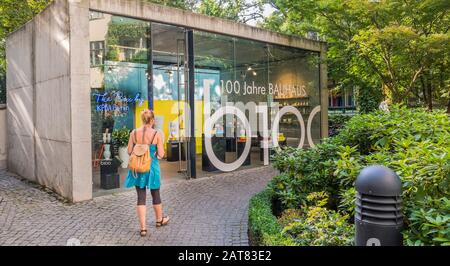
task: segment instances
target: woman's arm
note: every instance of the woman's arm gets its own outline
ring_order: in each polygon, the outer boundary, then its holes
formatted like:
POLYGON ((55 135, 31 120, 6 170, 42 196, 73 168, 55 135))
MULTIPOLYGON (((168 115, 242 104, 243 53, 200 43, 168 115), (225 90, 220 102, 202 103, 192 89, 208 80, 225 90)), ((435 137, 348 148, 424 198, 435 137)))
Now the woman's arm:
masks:
POLYGON ((134 130, 130 133, 129 137, 128 148, 128 153, 130 156, 133 150, 134 144, 133 135, 134 137, 134 130))
POLYGON ((162 159, 164 156, 164 147, 162 138, 160 133, 159 132, 155 134, 157 134, 157 155, 158 159, 162 159))

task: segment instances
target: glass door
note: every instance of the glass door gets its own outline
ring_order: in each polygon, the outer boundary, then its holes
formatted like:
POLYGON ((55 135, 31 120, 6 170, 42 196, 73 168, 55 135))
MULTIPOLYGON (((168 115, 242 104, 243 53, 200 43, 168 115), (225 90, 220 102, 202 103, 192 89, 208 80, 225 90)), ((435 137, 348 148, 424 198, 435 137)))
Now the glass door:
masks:
POLYGON ((128 137, 130 131, 142 125, 140 115, 141 110, 149 107, 148 73, 151 69, 149 63, 151 36, 150 22, 103 13, 91 12, 89 23, 90 43, 90 67, 91 109, 92 175, 93 192, 95 196, 116 192, 124 188, 124 181, 128 174, 128 155, 127 151, 128 137))
POLYGON ((165 137, 166 166, 162 167, 165 175, 171 176, 181 176, 185 178, 191 178, 190 166, 191 162, 189 139, 191 126, 188 89, 189 75, 187 66, 186 31, 184 28, 156 23, 152 23, 152 60, 153 80, 152 84, 153 106, 155 112, 156 124, 157 128, 165 137))

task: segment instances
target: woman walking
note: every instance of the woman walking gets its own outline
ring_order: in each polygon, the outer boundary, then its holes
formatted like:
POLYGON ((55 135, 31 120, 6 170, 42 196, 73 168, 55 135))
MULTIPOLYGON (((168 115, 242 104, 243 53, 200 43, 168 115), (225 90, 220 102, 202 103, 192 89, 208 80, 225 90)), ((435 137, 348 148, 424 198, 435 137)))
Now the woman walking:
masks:
POLYGON ((164 155, 163 141, 161 135, 157 130, 153 129, 154 121, 154 114, 152 110, 144 109, 141 113, 141 117, 143 124, 143 126, 134 130, 130 133, 128 147, 128 154, 132 154, 134 146, 137 144, 148 144, 151 158, 150 169, 148 172, 140 173, 136 173, 129 169, 125 182, 125 186, 128 188, 135 186, 137 194, 137 214, 140 225, 140 235, 145 237, 147 233, 146 222, 146 189, 150 189, 152 197, 152 202, 156 220, 156 227, 165 226, 169 221, 169 216, 163 216, 160 192, 160 185, 161 173, 158 159, 162 159, 164 155))

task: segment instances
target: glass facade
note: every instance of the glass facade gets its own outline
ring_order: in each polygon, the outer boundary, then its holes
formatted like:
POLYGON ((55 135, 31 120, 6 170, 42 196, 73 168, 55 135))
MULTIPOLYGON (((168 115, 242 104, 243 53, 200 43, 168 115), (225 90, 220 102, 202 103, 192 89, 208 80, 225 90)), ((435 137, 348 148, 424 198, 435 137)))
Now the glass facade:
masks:
MULTIPOLYGON (((232 105, 245 114, 251 129, 251 136, 247 136, 242 121, 232 114, 228 114, 214 126, 224 130, 226 142, 224 152, 221 144, 213 145, 213 149, 216 154, 225 153, 221 158, 228 162, 234 161, 242 154, 243 142, 246 138, 251 138, 251 147, 248 157, 244 162, 242 166, 257 166, 262 165, 263 159, 262 143, 263 137, 262 117, 255 107, 259 105, 267 106, 268 127, 272 129, 272 124, 279 110, 287 105, 297 108, 305 123, 314 107, 320 106, 319 73, 318 54, 304 50, 264 43, 217 34, 195 31, 194 36, 194 52, 196 73, 201 70, 207 70, 213 73, 208 78, 203 78, 197 75, 195 81, 196 89, 203 97, 203 101, 211 104, 201 114, 201 120, 205 121, 204 114, 212 114, 221 107, 227 105, 232 105)), ((281 145, 298 146, 301 140, 301 130, 306 131, 306 126, 302 130, 300 122, 295 114, 288 112, 279 119, 279 128, 278 143, 281 145)), ((311 136, 314 143, 318 142, 320 138, 320 117, 315 115, 311 122, 311 136)), ((197 136, 204 133, 198 131, 197 136)), ((267 145, 272 146, 271 140, 267 145)), ((202 170, 206 169, 202 164, 202 170)))
POLYGON ((92 12, 90 18, 91 91, 93 168, 93 180, 94 192, 103 189, 116 188, 122 184, 126 173, 126 156, 120 148, 124 142, 120 134, 141 126, 139 113, 144 108, 152 108, 155 112, 157 129, 163 134, 167 157, 160 162, 164 175, 198 177, 231 169, 216 163, 217 159, 224 164, 232 164, 240 158, 244 159, 238 168, 265 165, 264 150, 271 152, 273 145, 308 146, 320 141, 320 115, 316 115, 320 106, 319 54, 315 52, 194 30, 163 24, 92 12))
POLYGON ((90 17, 90 43, 91 67, 90 71, 91 95, 91 124, 93 157, 93 187, 95 192, 102 187, 106 189, 119 186, 127 170, 119 166, 120 147, 125 145, 113 136, 122 131, 128 131, 140 125, 140 121, 136 115, 141 110, 148 107, 148 78, 150 31, 150 23, 133 19, 94 12, 90 17))

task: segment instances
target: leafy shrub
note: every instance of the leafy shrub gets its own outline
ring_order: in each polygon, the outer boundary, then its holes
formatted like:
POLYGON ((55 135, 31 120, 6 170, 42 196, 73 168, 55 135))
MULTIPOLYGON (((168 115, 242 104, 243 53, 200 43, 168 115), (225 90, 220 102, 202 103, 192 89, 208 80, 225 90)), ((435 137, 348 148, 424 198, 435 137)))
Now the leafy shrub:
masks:
POLYGON ((340 198, 339 206, 338 206, 340 211, 346 214, 350 215, 350 217, 354 217, 355 213, 356 190, 354 187, 349 187, 351 188, 341 190, 339 194, 339 200, 340 198))
POLYGON ((272 198, 270 190, 266 189, 266 190, 252 197, 249 204, 249 234, 252 245, 273 246, 291 246, 296 244, 289 238, 283 237, 281 233, 281 227, 276 218, 272 213, 271 202, 272 198))
POLYGON ((331 139, 317 145, 315 148, 307 150, 291 148, 287 148, 282 150, 279 149, 273 158, 273 166, 282 173, 273 179, 269 185, 272 189, 275 197, 281 201, 285 209, 290 208, 295 208, 305 203, 306 197, 310 192, 324 191, 331 195, 336 195, 338 190, 338 184, 336 179, 333 175, 333 170, 334 160, 338 158, 337 152, 339 147, 333 143, 331 139))
POLYGON ((310 205, 306 205, 300 210, 287 210, 280 220, 285 226, 282 232, 285 235, 291 236, 297 244, 302 245, 323 246, 321 245, 333 246, 352 245, 354 236, 354 230, 352 225, 347 222, 348 218, 348 215, 342 215, 338 212, 323 207, 328 203, 328 197, 326 193, 322 192, 316 192, 308 195, 307 199, 310 205))
MULTIPOLYGON (((418 210, 430 211, 431 207, 425 207, 429 203, 450 195, 450 118, 443 112, 428 112, 422 109, 407 109, 403 107, 393 106, 390 112, 377 111, 369 114, 357 115, 350 119, 337 136, 325 140, 320 144, 308 150, 301 150, 290 148, 278 151, 274 156, 274 166, 282 173, 271 181, 270 186, 275 197, 281 202, 284 209, 299 208, 307 202, 307 195, 313 192, 323 191, 331 196, 326 208, 343 214, 354 215, 354 182, 361 169, 369 165, 380 164, 391 168, 400 176, 403 186, 403 197, 406 227, 404 233, 408 238, 407 244, 421 243, 427 245, 439 245, 446 242, 447 236, 439 229, 439 236, 434 235, 436 228, 430 229, 426 226, 418 228, 418 224, 413 222, 421 217, 421 221, 425 221, 424 214, 418 210)), ((447 218, 440 208, 435 208, 428 216, 432 218, 443 217, 439 222, 447 218)))
POLYGON ((382 102, 383 98, 383 94, 380 88, 366 84, 360 84, 362 85, 357 88, 355 95, 357 106, 358 112, 363 113, 369 113, 374 111, 378 109, 379 104, 382 102))
POLYGON ((398 108, 389 113, 378 112, 373 114, 362 115, 354 118, 348 125, 336 138, 344 145, 353 145, 339 148, 339 159, 335 161, 335 169, 334 174, 339 180, 341 188, 345 189, 353 185, 358 172, 364 167, 375 164, 382 164, 394 170, 402 178, 403 190, 403 199, 406 209, 415 207, 417 202, 432 198, 439 198, 446 195, 450 195, 450 121, 447 115, 442 112, 429 113, 423 110, 412 110, 404 108, 398 108), (364 141, 360 140, 370 131, 370 136, 364 141), (367 133, 357 136, 362 130, 367 133))
POLYGON ((345 125, 351 118, 353 116, 341 114, 330 114, 328 118, 329 128, 329 136, 331 137, 337 135, 338 133, 345 125))
POLYGON ((389 113, 378 111, 367 114, 354 116, 346 125, 336 137, 337 143, 351 147, 358 146, 358 151, 363 155, 367 155, 372 152, 381 150, 392 151, 397 144, 407 139, 412 143, 426 141, 436 144, 440 143, 442 144, 446 142, 448 144, 450 140, 443 137, 450 135, 450 121, 447 115, 442 111, 432 112, 428 112, 423 109, 408 109, 404 107, 396 107, 395 105, 389 113))
POLYGON ((359 172, 361 171, 362 167, 360 162, 362 157, 359 153, 356 146, 352 147, 348 146, 339 146, 337 154, 338 154, 340 158, 334 162, 335 169, 333 174, 339 181, 340 187, 347 188, 353 185, 359 172))
POLYGON ((424 200, 419 202, 418 205, 410 209, 410 213, 408 214, 409 220, 409 230, 404 231, 404 238, 407 245, 437 245, 450 246, 450 200, 445 197, 438 199, 433 199, 428 197, 424 200))
POLYGON ((347 222, 348 219, 348 215, 342 215, 335 211, 322 207, 308 207, 303 211, 303 215, 294 220, 283 229, 283 233, 292 236, 296 244, 304 246, 308 245, 309 246, 339 246, 352 245, 354 237, 354 230, 352 225, 347 222))

